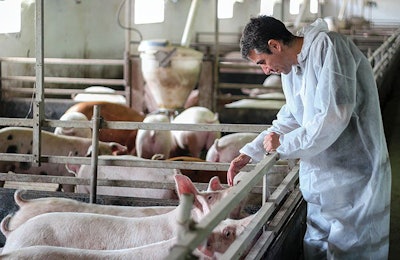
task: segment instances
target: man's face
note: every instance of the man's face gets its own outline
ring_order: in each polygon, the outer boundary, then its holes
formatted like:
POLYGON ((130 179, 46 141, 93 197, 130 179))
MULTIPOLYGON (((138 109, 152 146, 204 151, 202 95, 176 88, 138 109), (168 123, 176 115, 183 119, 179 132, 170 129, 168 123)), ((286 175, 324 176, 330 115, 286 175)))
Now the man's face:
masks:
POLYGON ((269 45, 272 54, 259 53, 254 50, 250 50, 248 58, 254 63, 259 65, 265 74, 269 75, 270 74, 287 74, 291 71, 292 67, 289 56, 287 55, 283 46, 269 45))

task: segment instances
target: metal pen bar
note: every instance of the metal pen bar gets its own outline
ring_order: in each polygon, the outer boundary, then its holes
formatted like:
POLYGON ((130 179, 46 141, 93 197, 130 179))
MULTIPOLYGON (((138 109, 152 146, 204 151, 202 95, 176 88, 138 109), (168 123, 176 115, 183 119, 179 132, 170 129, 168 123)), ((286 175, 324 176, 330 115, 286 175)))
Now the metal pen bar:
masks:
POLYGON ((36 62, 35 67, 36 73, 35 94, 35 98, 33 110, 33 118, 34 122, 33 129, 33 141, 32 145, 33 161, 34 166, 40 166, 41 144, 41 131, 42 123, 44 116, 44 61, 44 38, 43 13, 44 9, 43 0, 37 0, 35 3, 35 27, 36 31, 35 36, 35 48, 36 62))
MULTIPOLYGON (((102 120, 102 129, 130 129, 163 130, 190 131, 211 131, 234 132, 253 132, 258 133, 267 129, 271 125, 267 125, 235 124, 186 124, 162 123, 164 124, 156 123, 133 122, 121 121, 110 121, 102 120)), ((43 124, 45 126, 55 127, 60 126, 73 126, 67 122, 69 121, 50 120, 46 120, 43 124)), ((79 126, 85 125, 87 123, 81 122, 79 126)))
MULTIPOLYGON (((112 59, 82 59, 76 58, 78 59, 66 58, 44 58, 44 62, 47 64, 70 65, 112 65, 117 66, 124 65, 124 60, 112 59)), ((33 64, 37 61, 36 60, 35 58, 21 57, 0 57, 0 61, 2 62, 23 63, 33 64)))
MULTIPOLYGON (((97 85, 120 86, 124 86, 125 82, 125 80, 121 79, 116 79, 94 78, 83 78, 61 77, 44 77, 44 82, 48 83, 61 84, 76 84, 93 85, 97 85)), ((31 76, 4 76, 0 79, 3 80, 17 80, 23 82, 33 82, 35 81, 35 77, 31 76)))
POLYGON ((243 180, 233 187, 229 195, 215 205, 215 209, 205 216, 194 228, 199 232, 190 232, 184 236, 183 243, 180 247, 176 247, 172 249, 169 255, 166 259, 182 259, 196 248, 218 224, 227 216, 228 212, 231 212, 240 201, 245 198, 252 188, 254 186, 259 183, 265 173, 275 164, 278 154, 274 153, 265 158, 253 168, 255 169, 245 174, 243 180))
POLYGON ((97 191, 97 177, 98 155, 99 135, 100 119, 101 121, 100 114, 100 106, 96 105, 93 108, 93 114, 92 121, 93 125, 92 132, 92 141, 91 162, 91 186, 90 199, 90 203, 96 203, 97 191))

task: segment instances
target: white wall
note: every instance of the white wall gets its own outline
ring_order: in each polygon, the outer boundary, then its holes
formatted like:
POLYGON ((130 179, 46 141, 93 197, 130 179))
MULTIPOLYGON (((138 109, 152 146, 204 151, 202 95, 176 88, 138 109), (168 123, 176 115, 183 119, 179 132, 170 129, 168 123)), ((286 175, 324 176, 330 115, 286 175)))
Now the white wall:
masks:
MULTIPOLYGON (((45 57, 80 58, 112 58, 123 59, 125 39, 125 31, 117 25, 116 15, 122 0, 53 0, 44 2, 45 6, 44 10, 45 52, 45 57)), ((166 11, 165 22, 161 24, 138 25, 134 27, 139 29, 143 35, 144 39, 165 38, 174 43, 180 43, 191 2, 190 0, 182 0, 174 1, 166 0, 166 11)), ((34 13, 35 7, 35 0, 23 0, 22 9, 22 31, 17 34, 0 35, 0 56, 11 56, 34 57, 35 53, 34 13)), ((218 26, 221 32, 240 32, 250 17, 258 15, 259 11, 260 0, 244 0, 244 2, 235 4, 233 19, 221 20, 218 26)), ((194 31, 209 32, 214 32, 215 8, 215 0, 202 0, 194 24, 194 31)), ((121 77, 122 71, 118 69, 92 68, 94 69, 65 67, 61 71, 53 71, 53 69, 47 69, 47 75, 57 74, 61 76, 71 74, 75 77, 89 74, 96 77, 121 77)), ((373 18, 378 20, 387 19, 399 22, 398 10, 400 10, 400 2, 396 0, 377 0, 378 7, 372 11, 373 18)), ((323 16, 331 15, 336 16, 340 6, 341 0, 325 0, 326 4, 323 10, 323 16)), ((27 74, 33 75, 32 67, 26 66, 19 66, 18 68, 2 67, 3 76, 8 73, 27 74)), ((284 18, 293 20, 295 16, 289 16, 286 10, 284 18)), ((353 5, 362 0, 352 0, 353 5)), ((132 40, 138 40, 137 36, 133 35, 132 40)), ((352 11, 356 14, 357 10, 353 7, 352 11)), ((124 13, 120 20, 124 21, 124 13)), ((288 1, 284 0, 285 6, 288 1)))

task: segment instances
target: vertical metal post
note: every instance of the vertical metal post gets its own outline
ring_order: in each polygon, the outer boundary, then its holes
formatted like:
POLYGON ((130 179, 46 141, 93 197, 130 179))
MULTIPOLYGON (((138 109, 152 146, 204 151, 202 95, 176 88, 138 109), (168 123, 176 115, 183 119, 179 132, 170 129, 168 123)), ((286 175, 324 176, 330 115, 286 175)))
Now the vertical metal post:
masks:
POLYGON ((44 43, 43 8, 43 0, 36 0, 35 3, 35 51, 36 59, 35 72, 36 76, 35 89, 35 95, 33 111, 33 119, 34 123, 33 128, 33 141, 32 146, 33 162, 35 166, 40 166, 41 144, 41 128, 44 117, 44 70, 43 66, 44 60, 44 43))
MULTIPOLYGON (((123 70, 125 85, 125 96, 127 100, 127 105, 132 108, 132 98, 131 94, 132 90, 131 68, 130 55, 131 33, 131 30, 125 30, 125 41, 124 62, 124 66, 123 70)), ((129 28, 131 25, 131 0, 127 0, 125 4, 125 23, 129 28)))
POLYGON ((182 238, 185 234, 185 233, 189 231, 189 223, 191 215, 191 210, 193 206, 193 195, 191 194, 182 194, 180 198, 180 204, 178 209, 179 209, 177 218, 178 226, 178 237, 177 235, 178 241, 178 245, 182 238))
POLYGON ((269 196, 269 190, 267 178, 268 173, 267 173, 263 176, 263 180, 262 197, 262 205, 264 205, 266 203, 267 199, 269 196))
POLYGON ((214 80, 213 89, 213 96, 212 100, 213 100, 212 106, 212 110, 215 111, 217 110, 217 97, 218 93, 219 77, 219 29, 218 8, 218 0, 215 1, 215 9, 214 7, 215 13, 215 37, 214 41, 215 51, 214 59, 215 59, 213 75, 214 80))
MULTIPOLYGON (((2 101, 2 86, 3 88, 2 83, 2 78, 1 80, 2 76, 2 63, 0 60, 0 101, 2 101)), ((1 114, 0 114, 0 116, 6 116, 1 114)))
POLYGON ((179 250, 177 251, 175 250, 181 248, 185 241, 183 241, 184 238, 189 230, 189 226, 191 218, 191 210, 193 206, 193 200, 194 198, 192 194, 183 194, 180 196, 180 200, 178 208, 177 220, 176 220, 178 224, 177 227, 177 241, 174 247, 172 249, 171 247, 170 255, 164 259, 180 259, 182 258, 176 257, 176 254, 180 254, 179 250))
POLYGON ((99 137, 100 119, 101 121, 100 114, 100 108, 97 104, 93 107, 92 128, 92 141, 91 162, 91 180, 90 187, 91 185, 90 199, 89 203, 96 203, 97 191, 97 177, 98 155, 98 145, 99 137))

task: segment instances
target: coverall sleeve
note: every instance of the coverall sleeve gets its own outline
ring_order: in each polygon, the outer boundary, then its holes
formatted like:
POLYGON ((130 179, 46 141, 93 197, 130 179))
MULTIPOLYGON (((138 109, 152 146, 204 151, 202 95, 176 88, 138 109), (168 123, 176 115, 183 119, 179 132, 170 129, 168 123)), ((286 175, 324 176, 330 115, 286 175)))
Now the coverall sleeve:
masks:
POLYGON ((253 162, 256 163, 262 160, 264 156, 265 152, 263 145, 263 141, 265 136, 271 132, 275 132, 282 135, 291 131, 294 129, 300 127, 296 121, 286 105, 284 105, 280 110, 277 115, 277 120, 274 120, 271 127, 266 130, 262 132, 251 142, 245 145, 240 151, 240 153, 243 153, 251 157, 253 162))
POLYGON ((304 80, 304 105, 304 110, 302 126, 280 137, 280 145, 277 150, 281 158, 304 158, 311 157, 326 149, 334 143, 348 125, 354 109, 356 100, 356 62, 352 55, 348 50, 347 46, 336 46, 344 43, 336 43, 329 41, 325 41, 320 46, 316 46, 315 50, 321 50, 319 55, 315 54, 309 63, 312 67, 305 71, 304 80), (313 86, 312 82, 317 82, 313 86), (311 84, 307 85, 309 81, 311 84))

